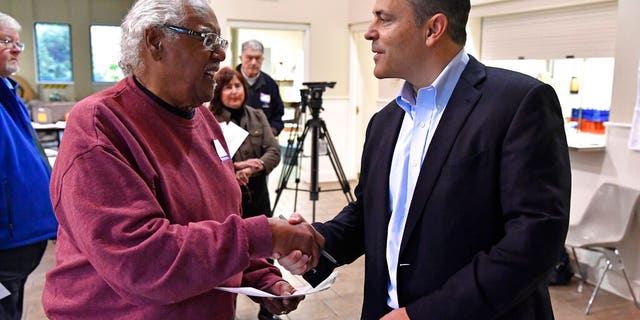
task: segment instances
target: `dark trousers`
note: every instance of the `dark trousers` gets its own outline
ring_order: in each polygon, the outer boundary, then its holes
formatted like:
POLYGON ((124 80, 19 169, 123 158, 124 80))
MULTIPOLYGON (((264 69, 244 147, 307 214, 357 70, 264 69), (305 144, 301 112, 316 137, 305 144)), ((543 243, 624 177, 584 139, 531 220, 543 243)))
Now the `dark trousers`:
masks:
MULTIPOLYGON (((267 183, 267 175, 263 174, 259 174, 250 178, 247 187, 242 186, 242 200, 243 218, 265 215, 268 217, 272 216, 270 205, 269 194, 267 183)), ((259 319, 273 319, 273 315, 264 307, 260 304, 259 319)), ((271 263, 275 262, 271 259, 267 259, 271 263)))
POLYGON ((259 174, 250 178, 247 187, 242 186, 242 200, 243 218, 265 215, 268 217, 272 216, 270 205, 269 192, 267 184, 267 176, 263 174, 259 174))
POLYGON ((0 320, 20 320, 22 315, 25 283, 29 274, 38 266, 47 246, 47 240, 28 245, 9 249, 0 249, 0 282, 12 294, 0 300, 0 320))

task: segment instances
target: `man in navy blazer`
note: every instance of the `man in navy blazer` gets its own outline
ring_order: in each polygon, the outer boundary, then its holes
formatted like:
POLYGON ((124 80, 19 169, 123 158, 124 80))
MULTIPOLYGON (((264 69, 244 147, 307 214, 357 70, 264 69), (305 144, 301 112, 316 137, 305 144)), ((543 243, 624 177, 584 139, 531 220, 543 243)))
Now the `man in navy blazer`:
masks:
MULTIPOLYGON (((487 67, 465 53, 465 28, 470 8, 470 0, 377 0, 373 10, 374 18, 365 36, 372 44, 375 63, 374 75, 379 78, 403 78, 406 82, 398 98, 374 115, 368 126, 361 164, 361 174, 355 192, 357 200, 347 206, 331 221, 314 225, 325 238, 325 250, 334 256, 340 264, 348 264, 365 254, 365 283, 362 319, 554 319, 545 279, 562 251, 568 225, 570 196, 570 166, 561 110, 556 94, 550 86, 530 77, 510 71, 487 67)), ((313 285, 325 278, 336 266, 323 258, 313 272, 307 272, 304 277, 313 285)), ((308 271, 307 259, 280 258, 280 264, 297 273, 308 271)), ((298 223, 302 217, 294 215, 289 222, 298 223)))

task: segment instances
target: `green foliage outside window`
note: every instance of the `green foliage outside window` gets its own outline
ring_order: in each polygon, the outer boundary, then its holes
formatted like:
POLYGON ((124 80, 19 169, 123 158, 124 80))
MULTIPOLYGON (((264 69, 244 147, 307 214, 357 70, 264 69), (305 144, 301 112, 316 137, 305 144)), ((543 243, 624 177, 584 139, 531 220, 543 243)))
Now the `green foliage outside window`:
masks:
POLYGON ((66 24, 44 23, 35 23, 36 54, 38 82, 73 82, 71 48, 71 36, 70 25, 66 24))

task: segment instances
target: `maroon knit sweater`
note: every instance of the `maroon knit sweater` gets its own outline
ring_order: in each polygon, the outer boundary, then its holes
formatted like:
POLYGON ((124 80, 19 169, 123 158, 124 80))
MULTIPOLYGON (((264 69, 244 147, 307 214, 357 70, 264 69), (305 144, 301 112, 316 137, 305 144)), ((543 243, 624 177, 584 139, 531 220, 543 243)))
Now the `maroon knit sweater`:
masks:
POLYGON ((214 287, 248 285, 264 289, 281 279, 278 269, 269 265, 263 258, 271 255, 272 242, 270 229, 264 216, 244 220, 240 218, 241 194, 234 176, 231 160, 224 156, 226 148, 222 132, 210 112, 203 106, 196 108, 193 119, 182 118, 165 109, 137 87, 132 78, 126 78, 114 86, 80 101, 71 112, 54 168, 51 183, 51 196, 55 212, 60 224, 56 249, 56 265, 47 275, 42 302, 50 319, 233 319, 235 295, 213 289, 214 287))

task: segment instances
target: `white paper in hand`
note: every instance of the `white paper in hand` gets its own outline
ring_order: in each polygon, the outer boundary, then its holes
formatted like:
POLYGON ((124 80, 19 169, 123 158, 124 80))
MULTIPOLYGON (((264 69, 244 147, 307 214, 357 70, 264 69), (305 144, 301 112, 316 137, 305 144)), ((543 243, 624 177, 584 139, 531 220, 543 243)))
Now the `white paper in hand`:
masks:
POLYGON ((248 296, 260 297, 275 298, 287 298, 307 295, 323 291, 328 289, 332 287, 336 280, 338 274, 335 270, 331 275, 317 286, 315 288, 310 285, 305 286, 300 288, 296 288, 296 291, 292 295, 280 296, 275 295, 255 288, 249 287, 217 287, 216 289, 229 292, 247 295, 248 296))
POLYGON ((220 122, 219 124, 223 132, 224 137, 227 143, 230 155, 232 158, 236 152, 242 144, 248 135, 248 132, 233 122, 220 122))

